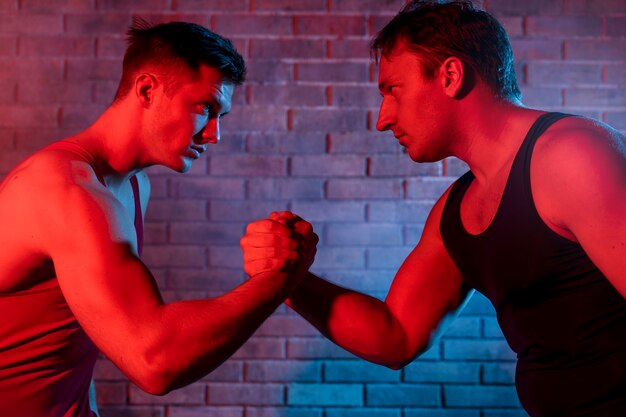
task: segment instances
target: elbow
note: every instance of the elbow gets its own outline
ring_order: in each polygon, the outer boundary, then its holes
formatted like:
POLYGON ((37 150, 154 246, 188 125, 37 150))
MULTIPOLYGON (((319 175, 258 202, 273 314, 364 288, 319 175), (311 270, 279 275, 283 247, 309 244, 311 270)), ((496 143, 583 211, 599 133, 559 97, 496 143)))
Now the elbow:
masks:
POLYGON ((165 367, 160 366, 157 362, 151 364, 142 366, 142 369, 135 372, 130 378, 141 390, 151 395, 158 396, 164 396, 176 388, 175 379, 172 373, 168 372, 165 367))

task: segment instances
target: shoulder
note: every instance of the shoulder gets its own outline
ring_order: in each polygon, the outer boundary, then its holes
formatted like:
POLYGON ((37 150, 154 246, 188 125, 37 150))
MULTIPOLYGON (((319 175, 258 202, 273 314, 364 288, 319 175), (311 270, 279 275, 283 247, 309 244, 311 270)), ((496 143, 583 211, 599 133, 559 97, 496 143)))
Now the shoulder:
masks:
POLYGON ((626 183, 626 140, 624 135, 607 125, 594 120, 578 117, 570 117, 553 124, 538 141, 533 156, 531 167, 531 181, 533 194, 537 208, 544 218, 557 229, 570 229, 567 225, 572 221, 572 217, 585 217, 584 211, 599 210, 616 204, 616 199, 623 199, 626 183))

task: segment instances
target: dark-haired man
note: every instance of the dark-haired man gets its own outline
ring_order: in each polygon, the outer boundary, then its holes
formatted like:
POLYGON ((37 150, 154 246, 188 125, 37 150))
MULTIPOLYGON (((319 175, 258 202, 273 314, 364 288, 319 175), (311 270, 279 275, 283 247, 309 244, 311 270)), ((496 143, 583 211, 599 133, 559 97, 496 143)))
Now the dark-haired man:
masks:
POLYGON ((88 394, 97 351, 101 351, 141 388, 150 393, 161 394, 199 379, 229 357, 288 295, 312 260, 316 238, 307 224, 300 223, 297 232, 274 221, 261 221, 249 226, 249 232, 272 232, 271 242, 259 237, 241 242, 247 254, 269 248, 273 256, 251 264, 255 270, 246 283, 218 298, 164 304, 152 275, 138 257, 142 244, 142 221, 149 194, 149 182, 142 169, 158 164, 185 173, 210 144, 219 142, 219 119, 230 111, 234 87, 244 81, 245 69, 243 60, 229 41, 198 25, 176 22, 151 27, 141 22, 129 30, 129 45, 123 63, 122 78, 114 103, 85 131, 50 145, 22 162, 6 176, 0 187, 0 316, 0 416, 93 416, 95 405, 90 403, 88 394), (249 253, 245 241, 255 245, 249 253))
MULTIPOLYGON (((463 305, 472 287, 484 293, 492 302, 507 341, 518 356, 516 383, 521 403, 531 416, 626 416, 626 248, 626 154, 624 136, 605 124, 584 118, 523 107, 515 78, 512 53, 505 31, 493 17, 465 2, 414 1, 406 6, 376 37, 371 48, 380 60, 379 88, 383 98, 376 129, 391 131, 414 162, 432 162, 454 155, 467 163, 471 169, 443 194, 429 215, 420 241, 398 270, 385 302, 335 285, 311 275, 303 280, 289 299, 289 304, 336 343, 364 359, 396 369, 407 364, 427 348, 443 319, 463 305)), ((296 225, 300 218, 290 213, 275 213, 270 218, 296 225)))

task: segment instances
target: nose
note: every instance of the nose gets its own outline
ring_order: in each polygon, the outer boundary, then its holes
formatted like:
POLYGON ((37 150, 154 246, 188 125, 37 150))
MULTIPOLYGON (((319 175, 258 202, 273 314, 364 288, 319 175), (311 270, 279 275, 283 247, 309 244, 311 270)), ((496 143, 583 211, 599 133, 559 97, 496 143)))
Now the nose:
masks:
POLYGON ((391 129, 391 127, 395 122, 395 113, 390 102, 387 98, 383 98, 380 107, 376 127, 377 130, 382 132, 391 129))
POLYGON ((216 117, 208 119, 207 123, 198 136, 200 140, 198 141, 202 144, 207 143, 215 144, 219 143, 220 139, 220 134, 219 117, 216 117))

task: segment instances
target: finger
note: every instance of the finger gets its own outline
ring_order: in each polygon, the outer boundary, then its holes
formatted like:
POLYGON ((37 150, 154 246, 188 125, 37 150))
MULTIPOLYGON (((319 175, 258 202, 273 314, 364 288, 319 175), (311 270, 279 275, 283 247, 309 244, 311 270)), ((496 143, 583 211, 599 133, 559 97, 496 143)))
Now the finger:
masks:
POLYGON ((263 259, 258 259, 248 262, 244 267, 244 271, 251 277, 264 272, 284 272, 293 270, 295 263, 282 259, 268 258, 263 259))
POLYGON ((246 227, 246 234, 266 233, 275 234, 287 237, 293 237, 297 236, 297 233, 294 233, 293 229, 277 221, 269 219, 264 219, 249 223, 246 227))
POLYGON ((258 248, 267 247, 275 247, 292 250, 301 250, 305 243, 300 239, 296 239, 288 238, 272 234, 256 234, 252 235, 245 235, 240 240, 240 247, 245 250, 250 247, 258 248))
POLYGON ((268 247, 258 248, 250 247, 243 251, 243 256, 244 262, 252 261, 252 260, 268 258, 282 259, 290 261, 296 261, 301 255, 304 251, 298 251, 278 248, 272 247, 268 247))

